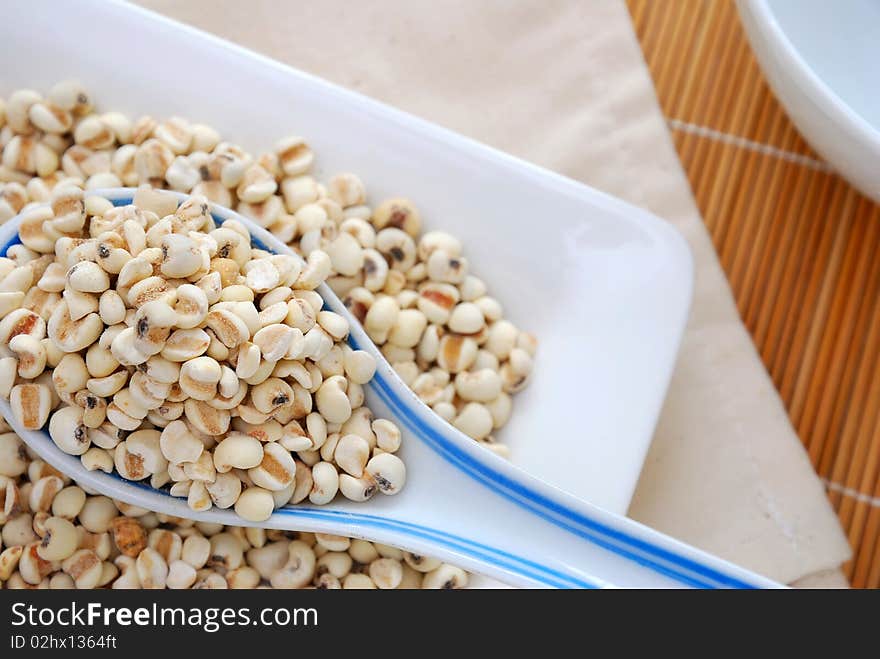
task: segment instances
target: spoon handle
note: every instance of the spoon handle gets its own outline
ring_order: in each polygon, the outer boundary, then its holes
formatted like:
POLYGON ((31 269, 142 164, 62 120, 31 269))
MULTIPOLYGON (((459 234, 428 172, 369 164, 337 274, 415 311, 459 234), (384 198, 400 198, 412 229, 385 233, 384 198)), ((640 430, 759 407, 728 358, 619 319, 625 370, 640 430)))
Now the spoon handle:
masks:
MULTIPOLYGON (((415 404, 380 372, 369 387, 370 409, 385 412, 399 423, 408 436, 405 443, 409 482, 405 491, 372 509, 389 532, 394 541, 512 584, 533 587, 672 587, 733 588, 778 587, 776 583, 624 517, 609 512, 575 498, 535 478, 469 440, 457 437, 441 419, 415 404)), ((364 520, 368 534, 375 535, 374 521, 364 520)))
POLYGON ((517 498, 476 481, 447 464, 431 466, 430 485, 444 484, 446 488, 433 495, 427 478, 423 487, 413 487, 413 499, 404 506, 382 510, 382 524, 396 523, 396 542, 411 547, 417 541, 415 549, 428 555, 436 555, 472 571, 479 572, 513 585, 529 587, 584 588, 611 587, 661 588, 754 588, 779 587, 776 583, 677 541, 627 518, 594 509, 589 516, 579 515, 575 507, 551 509, 536 504, 523 495, 517 498))
POLYGON ((388 527, 394 524, 395 541, 427 555, 441 555, 446 560, 513 585, 528 587, 583 588, 614 587, 660 588, 735 588, 778 587, 778 584, 673 539, 629 519, 597 509, 586 510, 561 496, 557 506, 547 505, 529 496, 528 489, 503 491, 469 476, 452 464, 433 463, 427 472, 415 474, 407 504, 382 509, 380 523, 388 527))

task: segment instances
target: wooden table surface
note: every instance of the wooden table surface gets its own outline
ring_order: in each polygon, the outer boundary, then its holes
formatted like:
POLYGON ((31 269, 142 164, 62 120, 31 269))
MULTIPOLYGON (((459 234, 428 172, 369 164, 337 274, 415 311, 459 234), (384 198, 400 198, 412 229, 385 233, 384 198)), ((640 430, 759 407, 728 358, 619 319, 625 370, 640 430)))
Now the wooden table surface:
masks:
POLYGON ((854 587, 880 587, 880 291, 880 208, 850 187, 808 146, 771 92, 752 53, 733 3, 728 0, 627 0, 632 17, 681 161, 732 288, 741 314, 786 405, 792 421, 829 493, 853 548, 855 558, 844 568, 854 587))

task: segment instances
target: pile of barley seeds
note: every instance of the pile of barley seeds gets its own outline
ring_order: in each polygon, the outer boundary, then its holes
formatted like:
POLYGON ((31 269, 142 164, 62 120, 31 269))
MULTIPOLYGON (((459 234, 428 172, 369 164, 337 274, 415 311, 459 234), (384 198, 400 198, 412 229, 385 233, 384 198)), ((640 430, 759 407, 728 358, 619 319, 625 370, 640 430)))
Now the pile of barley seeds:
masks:
MULTIPOLYGON (((331 465, 343 495, 362 498, 371 460, 389 461, 399 443, 399 433, 389 421, 373 419, 358 390, 373 374, 369 360, 343 343, 347 330, 335 314, 321 324, 318 300, 298 279, 306 273, 317 282, 325 280, 340 296, 404 381, 436 413, 491 450, 505 455, 507 449, 493 437, 511 416, 512 396, 527 384, 536 348, 535 338, 504 319, 500 302, 488 295, 486 284, 472 273, 460 241, 441 231, 422 232, 421 216, 413 203, 401 197, 370 206, 363 182, 353 174, 340 174, 322 184, 309 174, 316 156, 301 137, 281 139, 274 150, 255 157, 238 146, 222 140, 213 128, 179 119, 129 118, 117 112, 96 113, 89 93, 75 82, 63 82, 44 96, 32 90, 15 91, 0 107, 0 222, 24 210, 32 215, 33 242, 12 248, 0 267, 0 317, 28 312, 45 323, 46 335, 15 337, 0 361, 0 385, 11 395, 16 387, 47 386, 50 396, 38 389, 38 423, 47 407, 70 417, 100 437, 81 454, 92 468, 113 469, 131 477, 130 465, 137 465, 156 486, 169 485, 196 507, 237 504, 250 489, 259 495, 239 505, 245 517, 260 518, 285 499, 320 503, 327 493, 316 487, 315 465, 331 465), (255 363, 268 368, 256 335, 270 326, 287 323, 257 321, 249 311, 248 339, 223 341, 220 335, 230 320, 223 311, 247 301, 259 316, 275 318, 283 302, 289 311, 292 299, 305 315, 313 311, 315 325, 326 338, 308 348, 329 351, 317 360, 306 357, 296 372, 272 372, 269 377, 286 383, 280 394, 267 385, 257 398, 262 402, 290 395, 304 404, 306 391, 316 409, 303 416, 274 418, 270 403, 253 405, 253 391, 246 393, 245 414, 230 415, 227 436, 216 442, 214 425, 197 426, 208 397, 234 399, 233 378, 246 384, 255 363), (140 306, 128 299, 132 287, 143 281, 132 269, 136 281, 120 294, 118 282, 125 266, 119 259, 128 239, 106 241, 98 256, 72 259, 95 263, 117 286, 114 292, 91 264, 71 271, 67 259, 77 249, 75 231, 88 228, 90 238, 98 239, 91 227, 96 218, 99 230, 107 213, 117 229, 131 221, 142 226, 147 254, 136 267, 146 273, 145 260, 153 271, 143 279, 163 278, 185 294, 169 304, 200 310, 199 281, 207 272, 175 270, 176 261, 162 274, 163 254, 179 255, 186 264, 191 240, 210 253, 215 242, 218 250, 208 260, 234 261, 237 267, 217 270, 228 299, 217 298, 213 329, 202 320, 190 328, 161 319, 166 308, 154 304, 161 296, 140 306), (201 198, 234 209, 267 228, 304 258, 307 265, 293 277, 289 264, 279 268, 279 258, 254 250, 236 262, 233 232, 245 246, 247 232, 234 225, 213 229, 198 219, 201 198), (82 190, 120 186, 152 186, 191 194, 195 199, 167 232, 166 214, 154 206, 161 203, 146 190, 140 191, 145 208, 121 211, 83 197, 82 190), (294 462, 294 477, 285 489, 269 490, 268 472, 257 463, 252 438, 282 446, 294 462), (176 333, 189 340, 195 328, 209 337, 208 348, 196 358, 177 361, 163 356, 168 340, 176 333), (80 386, 84 362, 87 379, 104 379, 118 370, 94 378, 89 368, 89 353, 98 369, 109 369, 113 360, 122 366, 127 386, 104 396, 116 383, 96 393, 80 386), (88 320, 85 335, 92 343, 69 353, 51 337, 75 315, 88 320), (163 395, 166 383, 174 392, 167 413, 168 419, 155 410, 147 410, 131 388, 147 397, 163 395), (324 415, 317 393, 325 385, 329 409, 347 403, 351 415, 342 423, 324 415), (218 450, 231 436, 237 463, 216 466, 218 450), (149 345, 149 331, 139 337, 136 324, 144 320, 166 338, 163 346, 149 345), (162 436, 168 432, 167 446, 184 451, 169 458, 162 452, 162 436), (66 237, 61 255, 44 243, 66 237), (147 378, 162 385, 159 393, 142 386, 147 378), (15 368, 11 380, 2 363, 14 359, 15 368), (226 486, 214 485, 217 495, 210 493, 211 473, 226 486), (86 225, 78 226, 77 202, 81 204, 86 225), (51 216, 30 206, 50 203, 51 216), (146 234, 157 225, 162 225, 148 246, 146 234), (163 382, 174 370, 181 382, 163 382), (198 447, 190 438, 197 439, 203 451, 192 461, 198 447), (108 424, 122 431, 106 434, 108 424), (50 375, 61 364, 61 376, 50 375), (117 222, 124 212, 135 215, 117 222), (305 487, 307 471, 313 483, 305 487)), ((312 564, 333 553, 333 568, 316 566, 308 580, 275 578, 257 566, 241 583, 296 587, 312 585, 414 585, 458 587, 467 579, 462 571, 419 557, 403 557, 400 551, 345 539, 324 539, 306 534, 291 542, 291 534, 214 528, 208 525, 171 520, 97 497, 87 499, 124 522, 115 523, 152 538, 156 531, 175 533, 182 544, 192 535, 238 539, 246 556, 283 544, 291 556, 308 554, 302 547, 312 547, 312 564), (341 545, 346 544, 351 571, 345 572, 346 558, 341 545), (373 570, 372 565, 379 560, 396 562, 396 567, 382 563, 373 570)), ((55 569, 39 577, 3 576, 16 547, 32 546, 36 539, 21 531, 18 545, 6 541, 5 529, 14 518, 30 515, 31 532, 43 538, 39 519, 50 510, 26 503, 32 496, 14 495, 7 482, 3 539, 7 549, 0 557, 0 582, 36 585, 55 580, 70 585, 55 569)), ((125 552, 113 545, 107 553, 123 576, 108 576, 114 566, 103 557, 102 575, 94 585, 122 582, 130 586, 149 585, 153 554, 136 564, 150 547, 125 552)), ((190 573, 173 551, 162 557, 168 572, 165 585, 189 582, 190 573)), ((26 471, 52 471, 19 448, 26 471)), ((57 441, 77 450, 79 441, 57 423, 57 441)), ((202 574, 188 584, 210 587, 220 586, 216 576, 202 574)), ((213 571, 235 588, 227 573, 243 565, 213 571)), ((13 401, 31 400, 31 392, 18 389, 13 401)), ((79 534, 110 533, 109 529, 87 532, 80 516, 79 534)), ((26 472, 8 475, 0 463, 0 473, 13 482, 26 472)), ((189 566, 196 572, 208 569, 197 561, 189 566)), ((75 524, 77 515, 56 516, 75 524)), ((288 334, 287 329, 271 329, 275 334, 288 334)), ((79 490, 73 484, 58 491, 79 490)), ((398 475, 403 465, 390 466, 398 475)), ((288 561, 309 564, 308 558, 288 561)))

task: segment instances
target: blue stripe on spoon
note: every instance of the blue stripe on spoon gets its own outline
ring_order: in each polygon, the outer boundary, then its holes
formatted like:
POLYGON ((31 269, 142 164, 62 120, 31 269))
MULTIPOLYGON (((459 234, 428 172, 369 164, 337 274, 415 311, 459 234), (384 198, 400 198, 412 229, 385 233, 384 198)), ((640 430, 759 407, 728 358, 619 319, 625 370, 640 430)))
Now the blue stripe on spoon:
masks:
MULTIPOLYGON (((538 582, 558 588, 583 588, 590 589, 603 588, 604 584, 572 576, 527 559, 447 532, 408 522, 365 514, 322 509, 306 505, 287 507, 277 510, 276 514, 303 519, 334 522, 343 521, 348 524, 357 524, 363 527, 400 532, 441 545, 452 551, 459 551, 520 573, 538 582)), ((186 498, 172 496, 166 489, 158 490, 141 481, 128 481, 114 472, 106 475, 128 486, 133 486, 148 492, 155 493, 181 500, 186 498)))
POLYGON ((420 435, 430 447, 452 464, 500 494, 547 520, 602 547, 690 586, 702 588, 755 588, 755 586, 640 539, 635 538, 570 509, 558 504, 527 487, 482 464, 473 462, 469 457, 420 420, 409 415, 399 404, 387 382, 377 373, 371 384, 378 384, 377 394, 412 431, 420 435), (610 540, 601 536, 608 535, 610 540), (565 520, 572 520, 573 525, 565 520))

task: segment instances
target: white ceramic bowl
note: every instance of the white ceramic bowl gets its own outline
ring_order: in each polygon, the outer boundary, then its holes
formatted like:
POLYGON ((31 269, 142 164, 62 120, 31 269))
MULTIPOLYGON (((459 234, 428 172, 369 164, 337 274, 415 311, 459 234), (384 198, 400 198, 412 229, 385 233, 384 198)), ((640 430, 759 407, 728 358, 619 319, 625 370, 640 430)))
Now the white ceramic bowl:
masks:
POLYGON ((738 0, 738 7, 752 47, 773 89, 799 130, 815 149, 844 177, 868 196, 880 202, 880 4, 875 0, 738 0))

